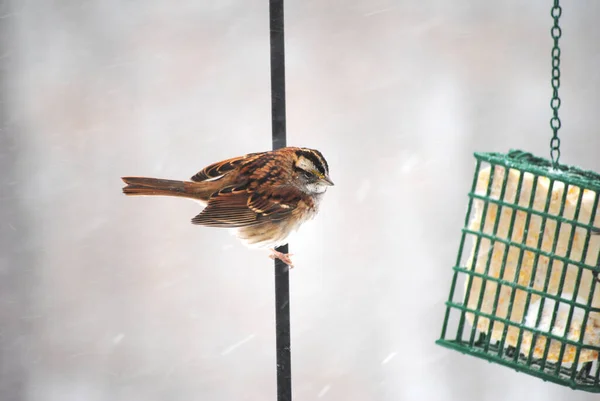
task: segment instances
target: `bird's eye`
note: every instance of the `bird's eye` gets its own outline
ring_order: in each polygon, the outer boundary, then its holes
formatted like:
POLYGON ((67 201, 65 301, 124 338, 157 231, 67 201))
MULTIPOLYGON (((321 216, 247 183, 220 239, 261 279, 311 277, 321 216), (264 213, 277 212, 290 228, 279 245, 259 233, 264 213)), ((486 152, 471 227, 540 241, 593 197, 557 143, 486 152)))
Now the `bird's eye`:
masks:
POLYGON ((302 172, 304 173, 302 173, 304 177, 308 179, 312 178, 312 174, 310 172, 304 171, 302 172))

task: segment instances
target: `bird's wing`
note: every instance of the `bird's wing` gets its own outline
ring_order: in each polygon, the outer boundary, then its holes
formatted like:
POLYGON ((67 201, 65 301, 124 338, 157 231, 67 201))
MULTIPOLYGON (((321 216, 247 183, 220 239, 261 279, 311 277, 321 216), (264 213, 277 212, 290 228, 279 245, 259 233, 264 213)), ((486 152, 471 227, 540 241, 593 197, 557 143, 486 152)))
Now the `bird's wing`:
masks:
POLYGON ((302 198, 302 192, 294 186, 288 185, 273 187, 262 190, 258 189, 253 192, 249 199, 248 207, 263 218, 267 218, 272 221, 279 221, 288 217, 297 207, 302 198))
POLYGON ((236 228, 258 225, 267 221, 277 222, 289 217, 296 208, 301 198, 301 192, 293 186, 284 186, 250 190, 247 185, 227 187, 216 193, 209 200, 207 206, 202 212, 192 219, 192 223, 211 227, 236 228))
POLYGON ((214 180, 222 177, 228 173, 245 164, 253 161, 265 153, 266 152, 252 153, 244 156, 236 157, 214 163, 206 167, 190 178, 193 181, 199 182, 209 180, 214 180))

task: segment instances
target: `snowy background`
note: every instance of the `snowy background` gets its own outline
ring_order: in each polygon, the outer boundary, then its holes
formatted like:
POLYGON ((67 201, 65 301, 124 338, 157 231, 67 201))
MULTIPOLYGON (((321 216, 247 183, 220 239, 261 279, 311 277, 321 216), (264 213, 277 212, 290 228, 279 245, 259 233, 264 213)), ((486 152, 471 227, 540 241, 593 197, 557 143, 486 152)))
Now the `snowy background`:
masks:
MULTIPOLYGON (((270 117, 268 5, 266 0, 62 0, 2 0, 0 4, 0 397, 1 401, 275 400, 274 300, 272 263, 263 252, 245 250, 228 232, 192 226, 188 220, 200 211, 196 204, 178 199, 124 197, 120 175, 142 175, 186 179, 212 161, 270 148, 270 117)), ((320 216, 302 229, 290 246, 297 266, 291 273, 293 388, 297 400, 593 400, 598 396, 565 388, 436 346, 474 164, 473 151, 505 151, 516 147, 547 157, 550 135, 550 0, 489 2, 467 1, 289 0, 286 7, 288 144, 318 148, 327 157, 336 186, 327 193, 320 216)), ((600 1, 584 0, 565 4, 562 21, 562 161, 599 171, 600 49, 600 1)))

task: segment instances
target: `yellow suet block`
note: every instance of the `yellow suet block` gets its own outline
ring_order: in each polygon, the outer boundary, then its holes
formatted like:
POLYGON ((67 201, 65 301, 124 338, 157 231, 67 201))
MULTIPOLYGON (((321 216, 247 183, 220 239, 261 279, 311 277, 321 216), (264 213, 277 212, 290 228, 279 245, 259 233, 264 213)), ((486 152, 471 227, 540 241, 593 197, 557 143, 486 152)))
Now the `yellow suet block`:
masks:
MULTIPOLYGON (((510 245, 503 270, 502 265, 507 245, 481 238, 476 260, 474 260, 475 241, 467 264, 468 268, 484 274, 490 257, 488 276, 501 279, 550 294, 557 295, 566 300, 572 300, 579 276, 579 284, 575 301, 584 305, 600 308, 600 282, 590 298, 590 290, 594 275, 592 271, 567 263, 563 286, 559 285, 566 264, 541 255, 537 257, 537 266, 534 273, 536 254, 531 251, 522 251, 516 246, 510 245), (521 252, 523 252, 518 278, 516 274, 521 252)), ((469 229, 534 248, 592 266, 597 266, 600 246, 600 235, 591 235, 588 229, 577 227, 570 244, 573 225, 548 218, 542 233, 542 216, 531 214, 529 223, 526 227, 528 213, 488 202, 486 214, 483 218, 484 201, 474 199, 474 212, 470 221, 469 229), (513 213, 517 213, 510 238, 509 233, 513 213), (585 243, 589 239, 585 260, 582 260, 585 243), (498 213, 500 214, 496 233, 494 227, 498 213), (553 251, 553 242, 557 234, 559 239, 553 251)), ((559 336, 579 342, 585 309, 581 307, 574 307, 570 326, 567 331, 567 318, 571 308, 569 304, 544 298, 541 319, 536 323, 542 300, 540 296, 505 285, 500 285, 497 309, 493 310, 498 284, 481 278, 468 276, 465 285, 465 293, 471 280, 470 294, 465 294, 467 306, 520 324, 559 336), (483 289, 483 301, 478 309, 478 300, 483 289), (514 293, 514 301, 509 315, 509 305, 514 293), (530 295, 529 308, 525 311, 526 301, 530 295), (553 314, 557 317, 551 327, 553 314)), ((567 193, 562 217, 574 220, 581 188, 556 181, 551 187, 551 180, 545 177, 538 177, 534 194, 534 175, 510 168, 507 176, 505 167, 496 166, 489 198, 500 200, 503 180, 507 180, 503 201, 525 207, 529 207, 533 195, 533 210, 544 212, 547 196, 551 196, 548 213, 559 216, 565 189, 567 193), (519 199, 516 199, 518 183, 524 173, 519 199)), ((587 345, 600 346, 600 313, 590 311, 582 343, 587 345)), ((596 193, 584 189, 577 221, 590 225, 596 193)), ((491 335, 491 339, 497 341, 503 337, 504 323, 494 321, 490 329, 490 319, 480 316, 477 321, 477 330, 491 335)), ((491 167, 480 170, 476 187, 476 194, 486 197, 491 167)), ((546 360, 550 362, 558 362, 562 342, 552 339, 546 360)), ((504 346, 517 346, 520 329, 516 326, 509 325, 504 346)), ((520 352, 528 356, 532 346, 532 332, 523 329, 520 352)), ((547 338, 539 335, 533 346, 533 358, 540 359, 544 354, 547 338)), ((599 352, 583 348, 579 356, 579 363, 596 360, 599 352)), ((561 362, 567 364, 574 362, 576 349, 573 345, 567 345, 561 362)), ((600 210, 595 215, 595 226, 600 228, 600 210)), ((468 313, 467 318, 473 324, 475 315, 468 313)))

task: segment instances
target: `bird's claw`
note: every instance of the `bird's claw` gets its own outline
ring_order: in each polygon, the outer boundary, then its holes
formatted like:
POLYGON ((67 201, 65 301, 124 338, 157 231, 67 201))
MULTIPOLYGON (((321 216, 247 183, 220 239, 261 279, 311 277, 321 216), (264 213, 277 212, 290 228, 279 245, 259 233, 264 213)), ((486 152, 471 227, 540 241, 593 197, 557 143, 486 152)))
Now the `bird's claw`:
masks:
POLYGON ((270 256, 269 257, 274 260, 276 259, 280 259, 282 261, 291 268, 293 268, 294 267, 292 262, 291 257, 294 254, 288 254, 277 251, 273 249, 272 248, 270 256))

